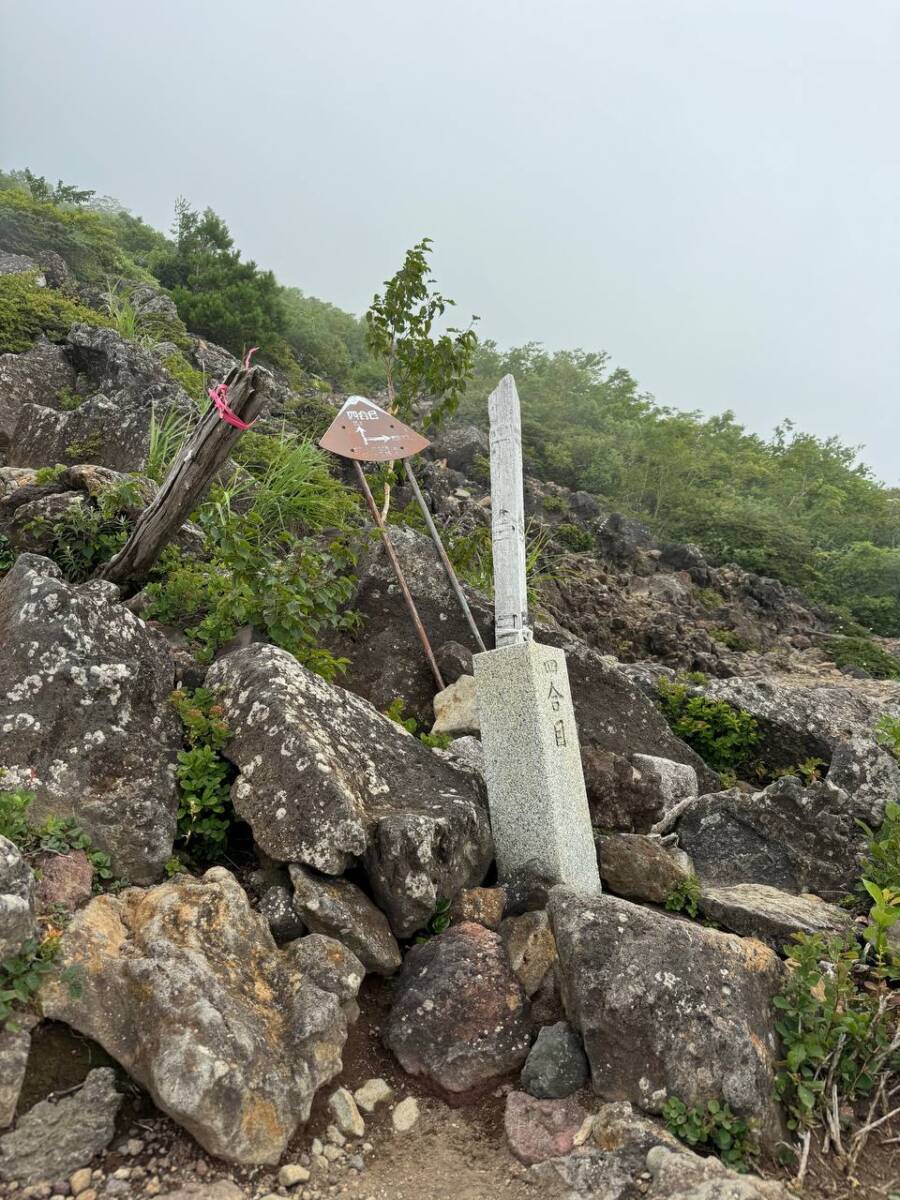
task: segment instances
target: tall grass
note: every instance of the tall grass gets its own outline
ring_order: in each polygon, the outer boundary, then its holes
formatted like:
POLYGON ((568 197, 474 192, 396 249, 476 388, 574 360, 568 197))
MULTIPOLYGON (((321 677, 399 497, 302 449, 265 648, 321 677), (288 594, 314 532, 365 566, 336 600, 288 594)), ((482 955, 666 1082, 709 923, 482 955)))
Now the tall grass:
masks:
POLYGON ((314 533, 329 529, 345 527, 358 506, 355 495, 332 474, 325 454, 310 440, 297 438, 283 432, 280 436, 246 433, 238 445, 235 456, 246 472, 235 476, 229 484, 232 500, 241 499, 244 511, 256 513, 267 535, 276 538, 283 533, 314 533))
POLYGON ((151 412, 150 437, 146 468, 144 474, 157 483, 161 483, 179 451, 192 430, 192 423, 188 418, 176 409, 170 408, 161 418, 154 407, 151 412))

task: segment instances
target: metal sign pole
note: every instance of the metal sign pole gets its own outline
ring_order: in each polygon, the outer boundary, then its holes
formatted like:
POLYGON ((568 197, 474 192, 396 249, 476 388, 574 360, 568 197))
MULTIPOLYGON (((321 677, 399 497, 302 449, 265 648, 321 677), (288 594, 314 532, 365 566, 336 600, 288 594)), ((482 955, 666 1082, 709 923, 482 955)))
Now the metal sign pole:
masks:
POLYGON ((458 578, 444 546, 408 459, 404 463, 405 474, 418 504, 448 580, 455 594, 480 651, 485 651, 486 648, 458 578))
POLYGON ((409 612, 433 675, 440 691, 446 688, 431 647, 427 633, 420 618, 394 548, 359 461, 354 460, 354 466, 358 481, 371 515, 382 537, 387 554, 396 576, 409 612))

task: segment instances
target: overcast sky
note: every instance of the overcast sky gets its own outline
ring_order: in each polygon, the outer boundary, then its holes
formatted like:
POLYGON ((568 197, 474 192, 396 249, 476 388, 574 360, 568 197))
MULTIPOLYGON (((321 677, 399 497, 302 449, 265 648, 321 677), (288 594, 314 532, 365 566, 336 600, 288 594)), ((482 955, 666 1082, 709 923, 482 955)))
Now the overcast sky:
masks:
POLYGON ((4 51, 0 83, 0 161, 109 193, 155 225, 168 229, 176 195, 220 212, 246 255, 273 269, 281 281, 360 313, 414 241, 427 234, 436 239, 435 268, 442 290, 458 299, 460 315, 481 314, 480 332, 506 345, 538 340, 550 347, 604 349, 662 403, 712 413, 728 408, 761 434, 785 416, 816 433, 866 445, 862 456, 892 485, 900 482, 897 429, 899 354, 897 286, 900 275, 900 4, 895 0, 334 0, 164 0, 138 6, 118 0, 0 0, 4 51))

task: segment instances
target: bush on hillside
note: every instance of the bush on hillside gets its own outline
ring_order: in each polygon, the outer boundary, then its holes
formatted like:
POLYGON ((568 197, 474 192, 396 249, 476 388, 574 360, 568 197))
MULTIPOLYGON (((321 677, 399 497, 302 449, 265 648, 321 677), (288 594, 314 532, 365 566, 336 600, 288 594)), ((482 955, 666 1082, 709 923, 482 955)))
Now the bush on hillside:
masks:
POLYGON ((18 353, 28 350, 39 335, 43 334, 52 341, 62 342, 73 324, 110 325, 109 318, 73 300, 57 290, 37 284, 37 272, 0 276, 0 353, 18 353))

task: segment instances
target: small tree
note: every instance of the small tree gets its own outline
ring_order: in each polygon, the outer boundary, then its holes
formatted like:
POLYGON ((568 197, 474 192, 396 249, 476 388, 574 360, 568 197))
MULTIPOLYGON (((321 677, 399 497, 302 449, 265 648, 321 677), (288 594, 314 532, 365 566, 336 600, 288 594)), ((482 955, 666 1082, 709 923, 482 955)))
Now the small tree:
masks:
POLYGON ((449 328, 441 335, 433 336, 434 324, 454 302, 432 287, 436 282, 429 274, 430 238, 425 238, 407 252, 403 265, 385 285, 384 294, 376 294, 365 318, 367 342, 371 353, 383 363, 386 376, 390 410, 406 421, 410 419, 413 402, 426 395, 435 402, 425 421, 426 427, 435 427, 455 410, 474 369, 474 357, 478 339, 472 326, 479 317, 473 316, 467 329, 449 328))

